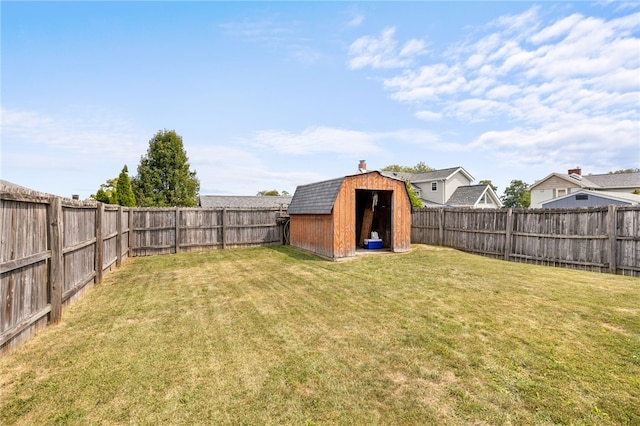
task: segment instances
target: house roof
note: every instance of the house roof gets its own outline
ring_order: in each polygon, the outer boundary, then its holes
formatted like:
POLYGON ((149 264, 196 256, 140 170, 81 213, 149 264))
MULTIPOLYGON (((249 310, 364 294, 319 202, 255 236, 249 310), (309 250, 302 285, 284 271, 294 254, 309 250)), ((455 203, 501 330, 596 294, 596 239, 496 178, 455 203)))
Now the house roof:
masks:
POLYGON ((228 196, 206 195, 204 196, 200 196, 200 206, 207 208, 279 208, 288 206, 292 199, 292 196, 228 196))
POLYGON ((543 206, 547 204, 556 202, 564 199, 573 197, 578 194, 589 194, 598 197, 614 200, 620 201, 627 202, 633 205, 640 204, 640 195, 631 193, 612 192, 602 191, 596 191, 581 189, 580 190, 555 198, 546 201, 540 204, 543 206))
POLYGON ((298 186, 290 203, 288 209, 288 214, 330 214, 345 177, 298 186))
POLYGON ((456 173, 460 172, 467 177, 470 181, 474 180, 473 176, 468 173, 463 167, 456 167, 438 170, 435 170, 423 173, 392 172, 386 171, 380 173, 385 176, 394 178, 398 178, 411 181, 412 183, 416 183, 446 180, 456 173))
POLYGON ((489 192, 498 205, 502 205, 500 201, 487 184, 477 184, 479 185, 459 186, 447 201, 447 205, 454 206, 474 206, 486 192, 489 192))
POLYGON ((531 190, 546 181, 552 177, 557 177, 565 180, 581 188, 590 189, 599 189, 604 190, 609 189, 640 188, 640 172, 634 172, 630 173, 613 173, 581 176, 558 173, 552 173, 544 178, 531 185, 529 189, 531 190))
POLYGON ((638 188, 640 188, 640 172, 633 172, 631 173, 616 173, 592 175, 585 176, 588 180, 598 185, 604 189, 638 188))

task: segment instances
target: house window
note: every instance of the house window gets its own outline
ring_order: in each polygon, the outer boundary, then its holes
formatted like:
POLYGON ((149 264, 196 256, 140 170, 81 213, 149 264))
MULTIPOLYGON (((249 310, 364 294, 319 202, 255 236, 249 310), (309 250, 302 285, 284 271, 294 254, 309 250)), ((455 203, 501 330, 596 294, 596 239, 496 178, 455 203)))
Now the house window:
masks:
POLYGON ((588 194, 579 194, 575 196, 575 200, 588 200, 588 194))
POLYGON ((558 197, 566 195, 567 191, 566 189, 558 189, 557 191, 557 195, 558 197))
POLYGON ((480 202, 482 204, 487 204, 489 203, 488 196, 489 195, 485 194, 481 197, 480 202))
POLYGON ((431 190, 433 191, 437 191, 437 189, 438 191, 437 182, 432 182, 431 186, 431 190))

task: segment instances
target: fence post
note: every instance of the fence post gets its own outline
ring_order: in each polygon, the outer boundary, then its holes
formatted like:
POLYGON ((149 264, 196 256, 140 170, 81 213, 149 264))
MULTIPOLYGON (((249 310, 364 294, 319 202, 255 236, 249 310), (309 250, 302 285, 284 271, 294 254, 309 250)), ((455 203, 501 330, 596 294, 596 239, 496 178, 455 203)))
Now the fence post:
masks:
POLYGON ((226 229, 227 213, 227 209, 223 207, 222 212, 222 248, 226 250, 226 233, 227 233, 226 229))
POLYGON ((176 206, 175 213, 175 253, 179 253, 179 240, 180 242, 179 235, 179 230, 180 212, 180 208, 176 206))
POLYGON ((505 228, 505 233, 504 256, 504 260, 508 261, 510 260, 511 248, 512 233, 513 221, 513 213, 512 208, 507 209, 507 214, 505 228))
POLYGON ((617 246, 617 213, 615 205, 609 205, 607 215, 607 232, 609 240, 609 272, 616 275, 617 269, 617 254, 616 250, 617 246))
POLYGON ((103 253, 104 249, 103 234, 103 223, 104 204, 98 201, 96 212, 96 219, 95 223, 96 235, 95 260, 96 277, 95 280, 96 283, 101 283, 103 275, 103 253))
POLYGON ((50 322, 59 322, 62 312, 62 296, 64 284, 63 234, 63 227, 61 198, 57 197, 52 197, 49 205, 50 211, 50 222, 49 226, 50 232, 51 265, 50 274, 50 302, 51 306, 50 317, 50 322))
POLYGON ((439 219, 438 242, 440 246, 444 246, 444 207, 443 207, 441 208, 440 208, 438 213, 439 217, 439 219))
POLYGON ((123 210, 122 206, 119 206, 116 221, 117 232, 116 239, 116 267, 121 266, 122 258, 122 239, 123 229, 122 218, 123 210))
POLYGON ((134 257, 133 248, 133 243, 134 239, 133 234, 134 217, 133 217, 135 209, 130 207, 129 206, 128 212, 129 210, 128 219, 128 257, 134 257))

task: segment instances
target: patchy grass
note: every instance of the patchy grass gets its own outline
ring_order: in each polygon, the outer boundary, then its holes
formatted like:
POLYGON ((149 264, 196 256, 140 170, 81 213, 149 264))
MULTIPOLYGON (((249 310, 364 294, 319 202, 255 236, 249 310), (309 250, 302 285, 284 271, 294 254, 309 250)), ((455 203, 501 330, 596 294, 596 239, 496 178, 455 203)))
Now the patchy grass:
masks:
POLYGON ((0 424, 283 424, 306 425, 353 424, 640 424, 640 280, 632 278, 504 262, 437 247, 414 246, 410 253, 363 257, 345 262, 328 262, 287 247, 216 251, 131 259, 65 312, 62 323, 47 328, 14 353, 0 359, 0 424))

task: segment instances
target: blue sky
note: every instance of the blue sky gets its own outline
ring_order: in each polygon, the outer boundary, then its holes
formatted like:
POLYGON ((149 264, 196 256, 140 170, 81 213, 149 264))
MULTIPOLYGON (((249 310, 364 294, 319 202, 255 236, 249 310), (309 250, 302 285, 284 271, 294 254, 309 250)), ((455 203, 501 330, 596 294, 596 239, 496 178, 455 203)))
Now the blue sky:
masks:
POLYGON ((531 184, 549 174, 580 166, 585 174, 640 167, 640 4, 620 2, 100 2, 1 2, 1 178, 33 189, 69 197, 75 193, 86 199, 127 164, 132 177, 155 132, 171 128, 181 135, 192 167, 201 181, 201 195, 254 195, 261 190, 295 191, 295 186, 356 173, 359 160, 366 160, 369 170, 395 164, 411 166, 421 161, 436 169, 463 166, 476 180, 492 180, 501 196, 512 179, 531 184))

